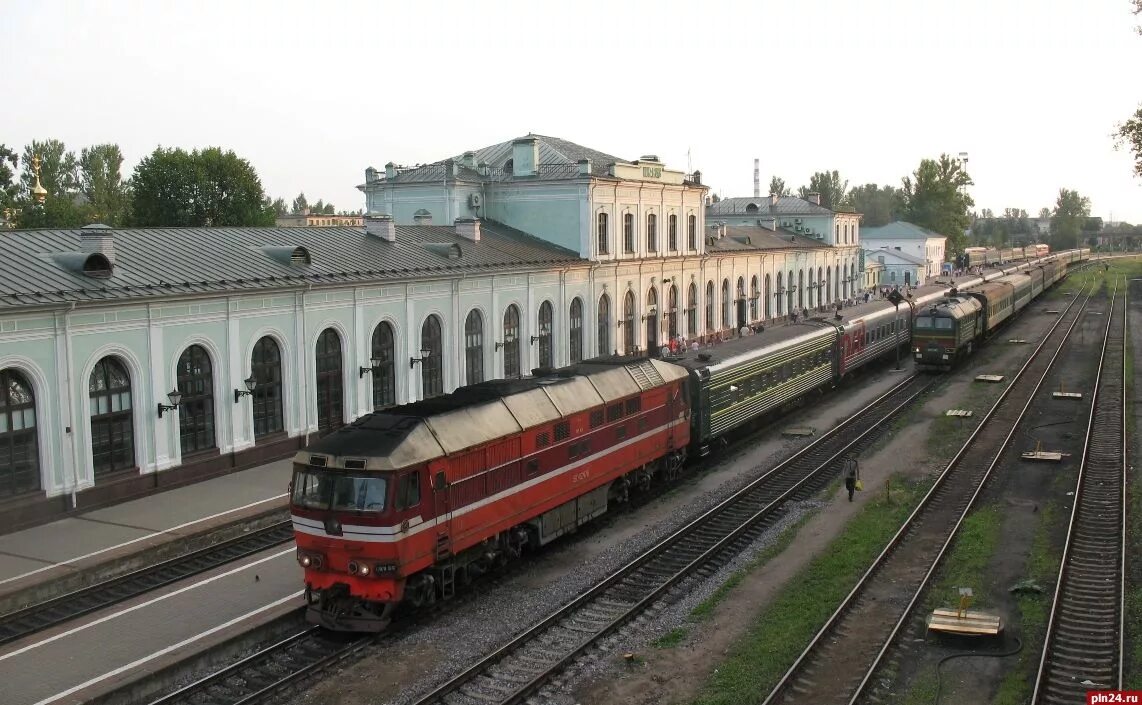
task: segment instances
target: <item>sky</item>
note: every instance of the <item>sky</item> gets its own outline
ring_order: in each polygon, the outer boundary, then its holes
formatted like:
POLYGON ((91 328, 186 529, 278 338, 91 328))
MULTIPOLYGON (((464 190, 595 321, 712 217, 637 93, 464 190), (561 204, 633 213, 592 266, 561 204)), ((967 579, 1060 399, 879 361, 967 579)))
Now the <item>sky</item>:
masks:
POLYGON ((796 189, 816 171, 837 169, 850 184, 898 184, 925 159, 967 151, 976 209, 1024 208, 1032 215, 1053 204, 1062 186, 1091 198, 1093 215, 1142 224, 1142 180, 1132 177, 1132 155, 1114 149, 1113 131, 1142 103, 1142 41, 1129 0, 755 0, 751 2, 592 0, 525 2, 202 0, 192 2, 0 0, 1 142, 21 149, 33 139, 61 138, 72 150, 107 141, 119 144, 125 155, 124 175, 156 147, 222 146, 251 161, 271 197, 323 199, 349 211, 365 206, 358 185, 367 167, 435 161, 532 132, 560 137, 629 160, 656 153, 672 168, 699 169, 713 192, 727 197, 752 195, 754 158, 760 159, 763 194, 773 174, 796 189))

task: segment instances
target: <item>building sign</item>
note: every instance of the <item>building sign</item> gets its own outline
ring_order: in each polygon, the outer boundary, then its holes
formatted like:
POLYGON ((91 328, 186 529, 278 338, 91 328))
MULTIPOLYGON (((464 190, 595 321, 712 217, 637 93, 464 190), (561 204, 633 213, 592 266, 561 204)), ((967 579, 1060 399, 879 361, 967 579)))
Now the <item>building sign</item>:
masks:
POLYGON ((642 174, 644 178, 653 178, 657 179, 662 177, 662 167, 650 167, 644 166, 642 169, 642 174))

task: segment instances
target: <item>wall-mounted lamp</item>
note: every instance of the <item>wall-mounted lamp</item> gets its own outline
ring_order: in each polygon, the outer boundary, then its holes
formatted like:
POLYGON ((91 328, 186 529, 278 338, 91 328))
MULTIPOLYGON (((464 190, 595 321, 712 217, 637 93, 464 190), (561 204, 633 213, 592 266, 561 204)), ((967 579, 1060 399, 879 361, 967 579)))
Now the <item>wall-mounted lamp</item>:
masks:
POLYGON ((180 404, 182 395, 176 388, 167 394, 170 403, 169 406, 160 402, 157 404, 158 410, 158 417, 162 418, 165 411, 172 411, 177 409, 180 404))
POLYGON ((530 336, 530 340, 531 344, 533 344, 537 342, 541 339, 540 336, 532 335, 534 336, 530 336))
POLYGON ((370 359, 371 365, 370 367, 359 367, 359 375, 362 379, 365 374, 374 373, 380 366, 382 362, 382 358, 374 357, 370 359))
POLYGON ((617 326, 621 328, 624 325, 625 321, 624 319, 619 319, 617 322, 617 326))
POLYGON ((417 363, 421 363, 430 358, 431 354, 431 350, 427 348, 421 348, 419 352, 420 352, 421 357, 410 357, 410 369, 414 368, 417 363))
POLYGON ((662 283, 665 284, 670 283, 674 280, 670 277, 666 277, 662 279, 662 283))
POLYGON ((244 380, 245 390, 237 389, 234 390, 234 399, 236 404, 239 403, 240 397, 251 395, 256 386, 256 380, 252 374, 250 377, 244 380))

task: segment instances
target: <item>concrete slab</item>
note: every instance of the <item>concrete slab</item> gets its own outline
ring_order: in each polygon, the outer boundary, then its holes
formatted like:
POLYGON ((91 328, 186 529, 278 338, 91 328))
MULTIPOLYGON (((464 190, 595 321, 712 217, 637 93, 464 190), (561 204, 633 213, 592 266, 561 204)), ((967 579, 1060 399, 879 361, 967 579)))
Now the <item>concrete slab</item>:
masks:
POLYGON ((287 459, 205 481, 83 514, 81 518, 158 531, 167 531, 198 519, 242 507, 260 501, 286 494, 292 470, 291 461, 287 459))
MULTIPOLYGON (((145 529, 86 521, 81 517, 72 517, 0 537, 0 553, 37 559, 54 563, 65 562, 103 548, 146 536, 151 532, 145 529)), ((0 578, 9 576, 0 572, 0 578)))

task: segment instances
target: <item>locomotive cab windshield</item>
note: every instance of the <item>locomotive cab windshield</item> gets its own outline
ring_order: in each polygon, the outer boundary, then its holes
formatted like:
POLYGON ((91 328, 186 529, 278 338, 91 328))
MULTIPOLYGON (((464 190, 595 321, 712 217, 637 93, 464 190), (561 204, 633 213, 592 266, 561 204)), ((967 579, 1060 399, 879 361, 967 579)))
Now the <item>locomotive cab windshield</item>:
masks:
POLYGON ((382 475, 363 476, 309 468, 299 468, 295 471, 291 501, 294 505, 305 509, 378 513, 384 511, 389 504, 387 497, 388 479, 382 475))

